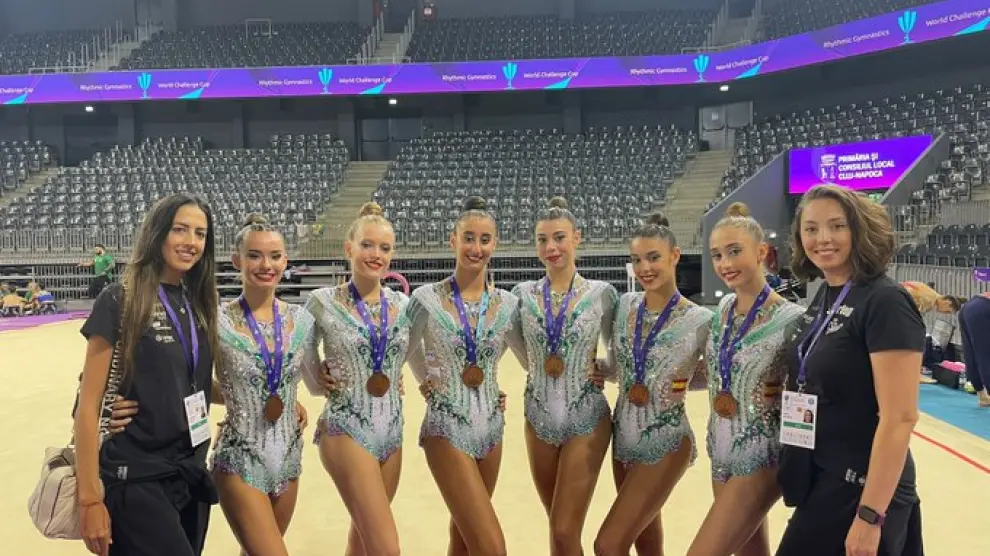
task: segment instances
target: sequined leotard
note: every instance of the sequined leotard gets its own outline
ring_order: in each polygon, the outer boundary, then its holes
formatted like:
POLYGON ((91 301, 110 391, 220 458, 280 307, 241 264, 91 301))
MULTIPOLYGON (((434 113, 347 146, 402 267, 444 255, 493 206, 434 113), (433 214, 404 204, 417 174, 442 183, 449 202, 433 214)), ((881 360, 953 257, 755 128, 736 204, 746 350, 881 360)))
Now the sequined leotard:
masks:
MULTIPOLYGON (((411 324, 411 344, 415 349, 420 341, 424 349, 422 359, 417 349, 409 361, 419 383, 428 380, 435 386, 429 397, 420 435, 421 446, 426 437, 444 437, 456 448, 474 458, 481 459, 503 440, 504 417, 498 406, 499 390, 497 380, 498 362, 507 348, 507 334, 515 324, 518 302, 515 296, 503 290, 491 290, 489 304, 481 330, 481 339, 477 346, 477 363, 484 373, 484 382, 474 390, 463 383, 462 375, 466 362, 466 349, 462 325, 455 308, 449 280, 420 287, 413 293, 408 308, 411 324)), ((476 329, 481 303, 465 301, 465 307, 472 330, 476 329)))
MULTIPOLYGON (((321 435, 348 435, 382 463, 401 446, 404 421, 399 386, 399 382, 409 345, 409 323, 405 309, 409 299, 401 293, 385 289, 389 312, 389 331, 382 371, 389 379, 390 387, 384 396, 377 398, 368 393, 366 384, 373 371, 372 351, 367 327, 357 311, 347 285, 316 290, 308 299, 305 307, 315 318, 326 361, 331 372, 345 387, 332 393, 328 398, 316 429, 315 442, 319 443, 321 435)), ((381 317, 381 302, 369 302, 367 306, 372 321, 377 324, 381 317)), ((318 383, 312 386, 306 382, 315 393, 322 393, 323 386, 318 383)))
MULTIPOLYGON (((565 372, 556 379, 545 372, 544 363, 549 352, 545 321, 543 290, 546 278, 517 285, 512 292, 519 300, 519 323, 509 337, 510 345, 528 374, 524 398, 525 417, 538 437, 548 444, 559 446, 571 438, 591 433, 602 419, 609 415, 610 409, 605 394, 588 379, 589 369, 597 353, 599 338, 603 338, 606 345, 610 344, 613 318, 618 295, 614 287, 605 282, 588 280, 576 275, 557 354, 565 360, 565 372)), ((559 314, 564 294, 550 293, 553 315, 559 314)))
MULTIPOLYGON (((777 465, 779 450, 779 436, 781 385, 787 373, 785 343, 795 329, 796 321, 805 311, 802 306, 782 300, 765 304, 758 312, 756 319, 733 356, 731 393, 738 402, 738 411, 732 419, 722 418, 713 411, 710 416, 707 437, 707 450, 712 462, 712 476, 714 481, 725 482, 733 476, 746 476, 761 469, 777 465)), ((721 300, 716 318, 712 319, 705 357, 707 368, 710 402, 721 389, 721 380, 718 366, 720 345, 725 328, 727 314, 731 309, 736 294, 729 294, 721 300)), ((738 331, 746 315, 735 315, 734 329, 738 331)))
MULTIPOLYGON (((618 304, 613 335, 613 346, 619 390, 614 417, 613 457, 623 463, 655 464, 678 448, 684 438, 688 438, 692 445, 691 463, 696 458, 696 451, 693 432, 685 412, 684 399, 690 380, 697 371, 712 317, 711 311, 683 299, 673 311, 647 355, 644 385, 648 387, 650 395, 648 403, 642 408, 630 403, 628 392, 635 380, 633 349, 637 312, 644 296, 641 292, 623 294, 618 304)), ((643 324, 644 339, 660 315, 660 312, 647 311, 643 324)))
MULTIPOLYGON (((226 420, 220 428, 211 466, 217 470, 238 475, 246 483, 271 496, 282 494, 289 482, 298 478, 301 472, 302 440, 296 408, 297 386, 302 375, 320 366, 313 339, 313 319, 299 306, 278 302, 283 321, 284 359, 278 393, 285 409, 273 424, 264 418, 264 405, 269 393, 266 381, 267 371, 260 351, 251 333, 239 304, 235 301, 221 305, 218 321, 221 357, 216 360, 217 374, 226 407, 226 420)), ((272 347, 275 327, 270 323, 259 323, 261 332, 272 347)))

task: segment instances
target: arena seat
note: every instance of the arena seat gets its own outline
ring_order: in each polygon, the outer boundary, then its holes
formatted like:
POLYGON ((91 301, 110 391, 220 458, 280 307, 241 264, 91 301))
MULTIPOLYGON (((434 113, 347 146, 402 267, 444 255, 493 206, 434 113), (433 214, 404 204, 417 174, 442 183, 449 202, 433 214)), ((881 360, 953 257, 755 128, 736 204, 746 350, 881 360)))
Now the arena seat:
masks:
MULTIPOLYGON (((720 199, 725 197, 778 154, 789 149, 898 137, 915 134, 949 133, 950 157, 942 162, 937 172, 927 177, 923 188, 913 194, 910 205, 894 208, 895 228, 909 231, 921 223, 937 222, 944 205, 967 201, 973 188, 986 185, 990 161, 990 87, 980 83, 966 86, 933 90, 916 94, 865 100, 842 106, 822 107, 784 114, 776 114, 736 132, 736 153, 732 165, 722 180, 720 199)), ((897 255, 900 262, 917 261, 913 264, 939 264, 945 266, 971 266, 989 254, 985 247, 956 237, 985 237, 967 228, 965 234, 936 234, 937 243, 930 238, 921 245, 906 247, 897 255)), ((982 222, 955 222, 962 226, 985 223, 985 214, 982 222)))
POLYGON ((399 244, 409 246, 439 244, 445 241, 467 195, 485 196, 491 212, 497 217, 501 243, 531 243, 535 216, 551 196, 566 196, 572 211, 584 226, 586 242, 598 243, 626 239, 631 228, 640 224, 643 213, 665 197, 667 188, 683 170, 698 146, 695 134, 672 127, 646 127, 591 128, 579 135, 566 134, 556 129, 506 130, 481 130, 457 132, 437 132, 404 148, 387 172, 374 196, 396 226, 399 244), (616 207, 628 208, 617 212, 616 207))
POLYGON ((453 18, 419 22, 407 53, 414 62, 437 62, 475 60, 532 59, 607 56, 639 56, 682 52, 682 48, 702 45, 716 14, 715 10, 693 9, 579 15, 575 20, 563 20, 554 16, 453 18))
POLYGON ((775 3, 765 11, 762 21, 764 39, 769 40, 817 30, 847 22, 873 17, 921 5, 932 3, 936 0, 837 0, 826 2, 815 0, 788 0, 775 3))
POLYGON ((53 31, 7 35, 0 40, 0 75, 23 74, 29 73, 32 68, 50 68, 58 66, 72 66, 81 65, 82 49, 85 44, 89 50, 93 49, 94 39, 105 40, 104 30, 74 30, 72 31, 53 31))
MULTIPOLYGON (((268 148, 207 150, 200 138, 149 138, 136 146, 118 146, 76 167, 64 167, 43 186, 0 210, 0 249, 11 248, 28 253, 44 253, 50 251, 79 251, 99 242, 116 251, 130 241, 143 215, 158 198, 174 192, 189 191, 205 194, 214 208, 217 230, 235 230, 249 212, 262 212, 290 239, 296 237, 296 225, 314 221, 317 214, 338 190, 349 157, 344 143, 325 133, 321 135, 274 135, 268 148), (50 234, 48 230, 64 230, 62 234, 50 234), (18 238, 16 244, 8 238, 18 238), (76 242, 80 245, 61 245, 76 242)), ((217 249, 228 248, 232 234, 217 233, 217 249)))
POLYGON ((120 62, 118 69, 218 68, 227 67, 263 67, 342 64, 359 53, 362 44, 371 29, 352 22, 326 22, 322 23, 284 23, 272 25, 270 34, 259 29, 248 32, 244 25, 213 26, 179 31, 158 33, 120 62))
POLYGON ((53 157, 50 149, 40 141, 0 141, 0 197, 6 192, 14 191, 21 186, 32 176, 51 166, 53 162, 53 157))

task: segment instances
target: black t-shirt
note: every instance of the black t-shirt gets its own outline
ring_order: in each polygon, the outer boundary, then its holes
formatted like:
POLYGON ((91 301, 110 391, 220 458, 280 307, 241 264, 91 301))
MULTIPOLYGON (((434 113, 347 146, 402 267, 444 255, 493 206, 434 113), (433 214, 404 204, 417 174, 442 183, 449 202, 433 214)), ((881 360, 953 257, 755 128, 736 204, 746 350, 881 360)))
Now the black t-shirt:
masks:
MULTIPOLYGON (((854 285, 808 356, 806 392, 817 395, 819 404, 817 420, 816 445, 812 458, 819 468, 843 474, 849 469, 863 476, 867 473, 873 440, 879 421, 879 410, 873 377, 870 354, 889 350, 907 350, 923 352, 925 344, 925 326, 918 310, 908 293, 900 285, 885 276, 871 281, 854 285)), ((804 315, 792 349, 793 371, 788 378, 788 390, 796 391, 797 359, 797 343, 811 332, 811 326, 824 302, 826 315, 843 288, 827 286, 821 288, 804 315)), ((910 455, 901 482, 914 483, 914 468, 910 455)), ((901 371, 916 376, 921 368, 906 368, 901 371)))
MULTIPOLYGON (((151 326, 145 331, 136 347, 130 374, 125 378, 121 395, 139 403, 139 411, 124 431, 106 440, 101 450, 101 459, 108 457, 114 460, 130 458, 180 460, 195 456, 205 460, 206 450, 193 450, 185 410, 184 399, 195 391, 203 391, 208 405, 211 399, 213 357, 206 332, 197 322, 199 358, 193 378, 190 374, 183 348, 176 329, 161 304, 156 301, 151 326)), ((87 339, 93 335, 103 337, 112 345, 117 341, 121 311, 122 288, 120 284, 111 284, 98 296, 91 314, 80 331, 87 339)), ((187 337, 186 342, 191 348, 189 318, 185 311, 181 287, 163 284, 165 291, 187 337)))

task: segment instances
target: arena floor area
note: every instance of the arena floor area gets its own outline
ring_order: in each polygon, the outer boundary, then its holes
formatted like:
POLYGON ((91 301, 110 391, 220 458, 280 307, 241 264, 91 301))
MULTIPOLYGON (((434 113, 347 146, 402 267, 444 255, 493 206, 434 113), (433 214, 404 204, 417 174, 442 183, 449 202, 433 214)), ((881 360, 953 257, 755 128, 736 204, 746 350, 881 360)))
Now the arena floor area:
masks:
MULTIPOLYGON (((79 555, 87 553, 80 542, 45 541, 33 527, 26 513, 27 499, 36 482, 45 446, 68 441, 71 426, 70 411, 86 345, 78 330, 82 321, 69 321, 19 330, 0 331, 0 353, 7 393, 0 409, 0 418, 5 430, 0 452, 0 538, 6 538, 4 554, 31 556, 79 555)), ((912 444, 918 467, 918 478, 922 497, 927 554, 935 556, 984 556, 990 553, 990 441, 924 414, 912 444)), ((512 555, 543 556, 549 553, 546 520, 533 487, 526 458, 521 398, 526 377, 510 353, 502 363, 500 383, 509 396, 504 455, 501 475, 494 501, 512 555)), ((407 372, 406 447, 402 481, 394 507, 404 554, 414 556, 442 556, 446 551, 448 515, 416 440, 424 406, 407 372)), ((343 555, 349 518, 330 479, 322 468, 315 446, 306 445, 299 503, 286 541, 293 556, 343 555)), ((698 460, 675 490, 663 513, 667 555, 684 555, 711 502, 708 461, 701 449, 698 460)), ((616 493, 607 465, 602 473, 584 533, 585 552, 590 555, 594 536, 616 493)), ((214 511, 205 555, 236 556, 239 550, 218 506, 214 511)), ((689 414, 698 438, 704 438, 707 407, 702 393, 692 393, 688 402, 689 414)), ((780 536, 789 512, 781 503, 771 513, 771 536, 775 543, 780 536)), ((304 392, 301 396, 312 417, 319 414, 322 401, 304 392)), ((213 410, 212 422, 222 420, 221 410, 213 410)))

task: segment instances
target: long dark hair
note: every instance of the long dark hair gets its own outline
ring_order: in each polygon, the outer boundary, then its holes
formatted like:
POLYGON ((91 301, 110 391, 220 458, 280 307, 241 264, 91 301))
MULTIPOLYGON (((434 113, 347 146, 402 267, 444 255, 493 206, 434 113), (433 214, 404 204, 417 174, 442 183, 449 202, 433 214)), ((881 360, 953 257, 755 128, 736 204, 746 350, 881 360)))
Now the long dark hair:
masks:
POLYGON ((165 265, 162 249, 178 211, 184 206, 193 205, 203 211, 207 219, 207 232, 204 249, 201 258, 185 275, 183 280, 191 305, 200 325, 206 331, 213 355, 218 353, 217 319, 219 300, 216 281, 215 241, 213 215, 208 203, 201 197, 186 193, 177 193, 159 200, 146 214, 141 228, 137 237, 132 258, 123 275, 122 330, 121 339, 123 352, 122 363, 125 376, 133 372, 132 365, 136 348, 141 336, 150 325, 158 300, 157 292, 165 265))

